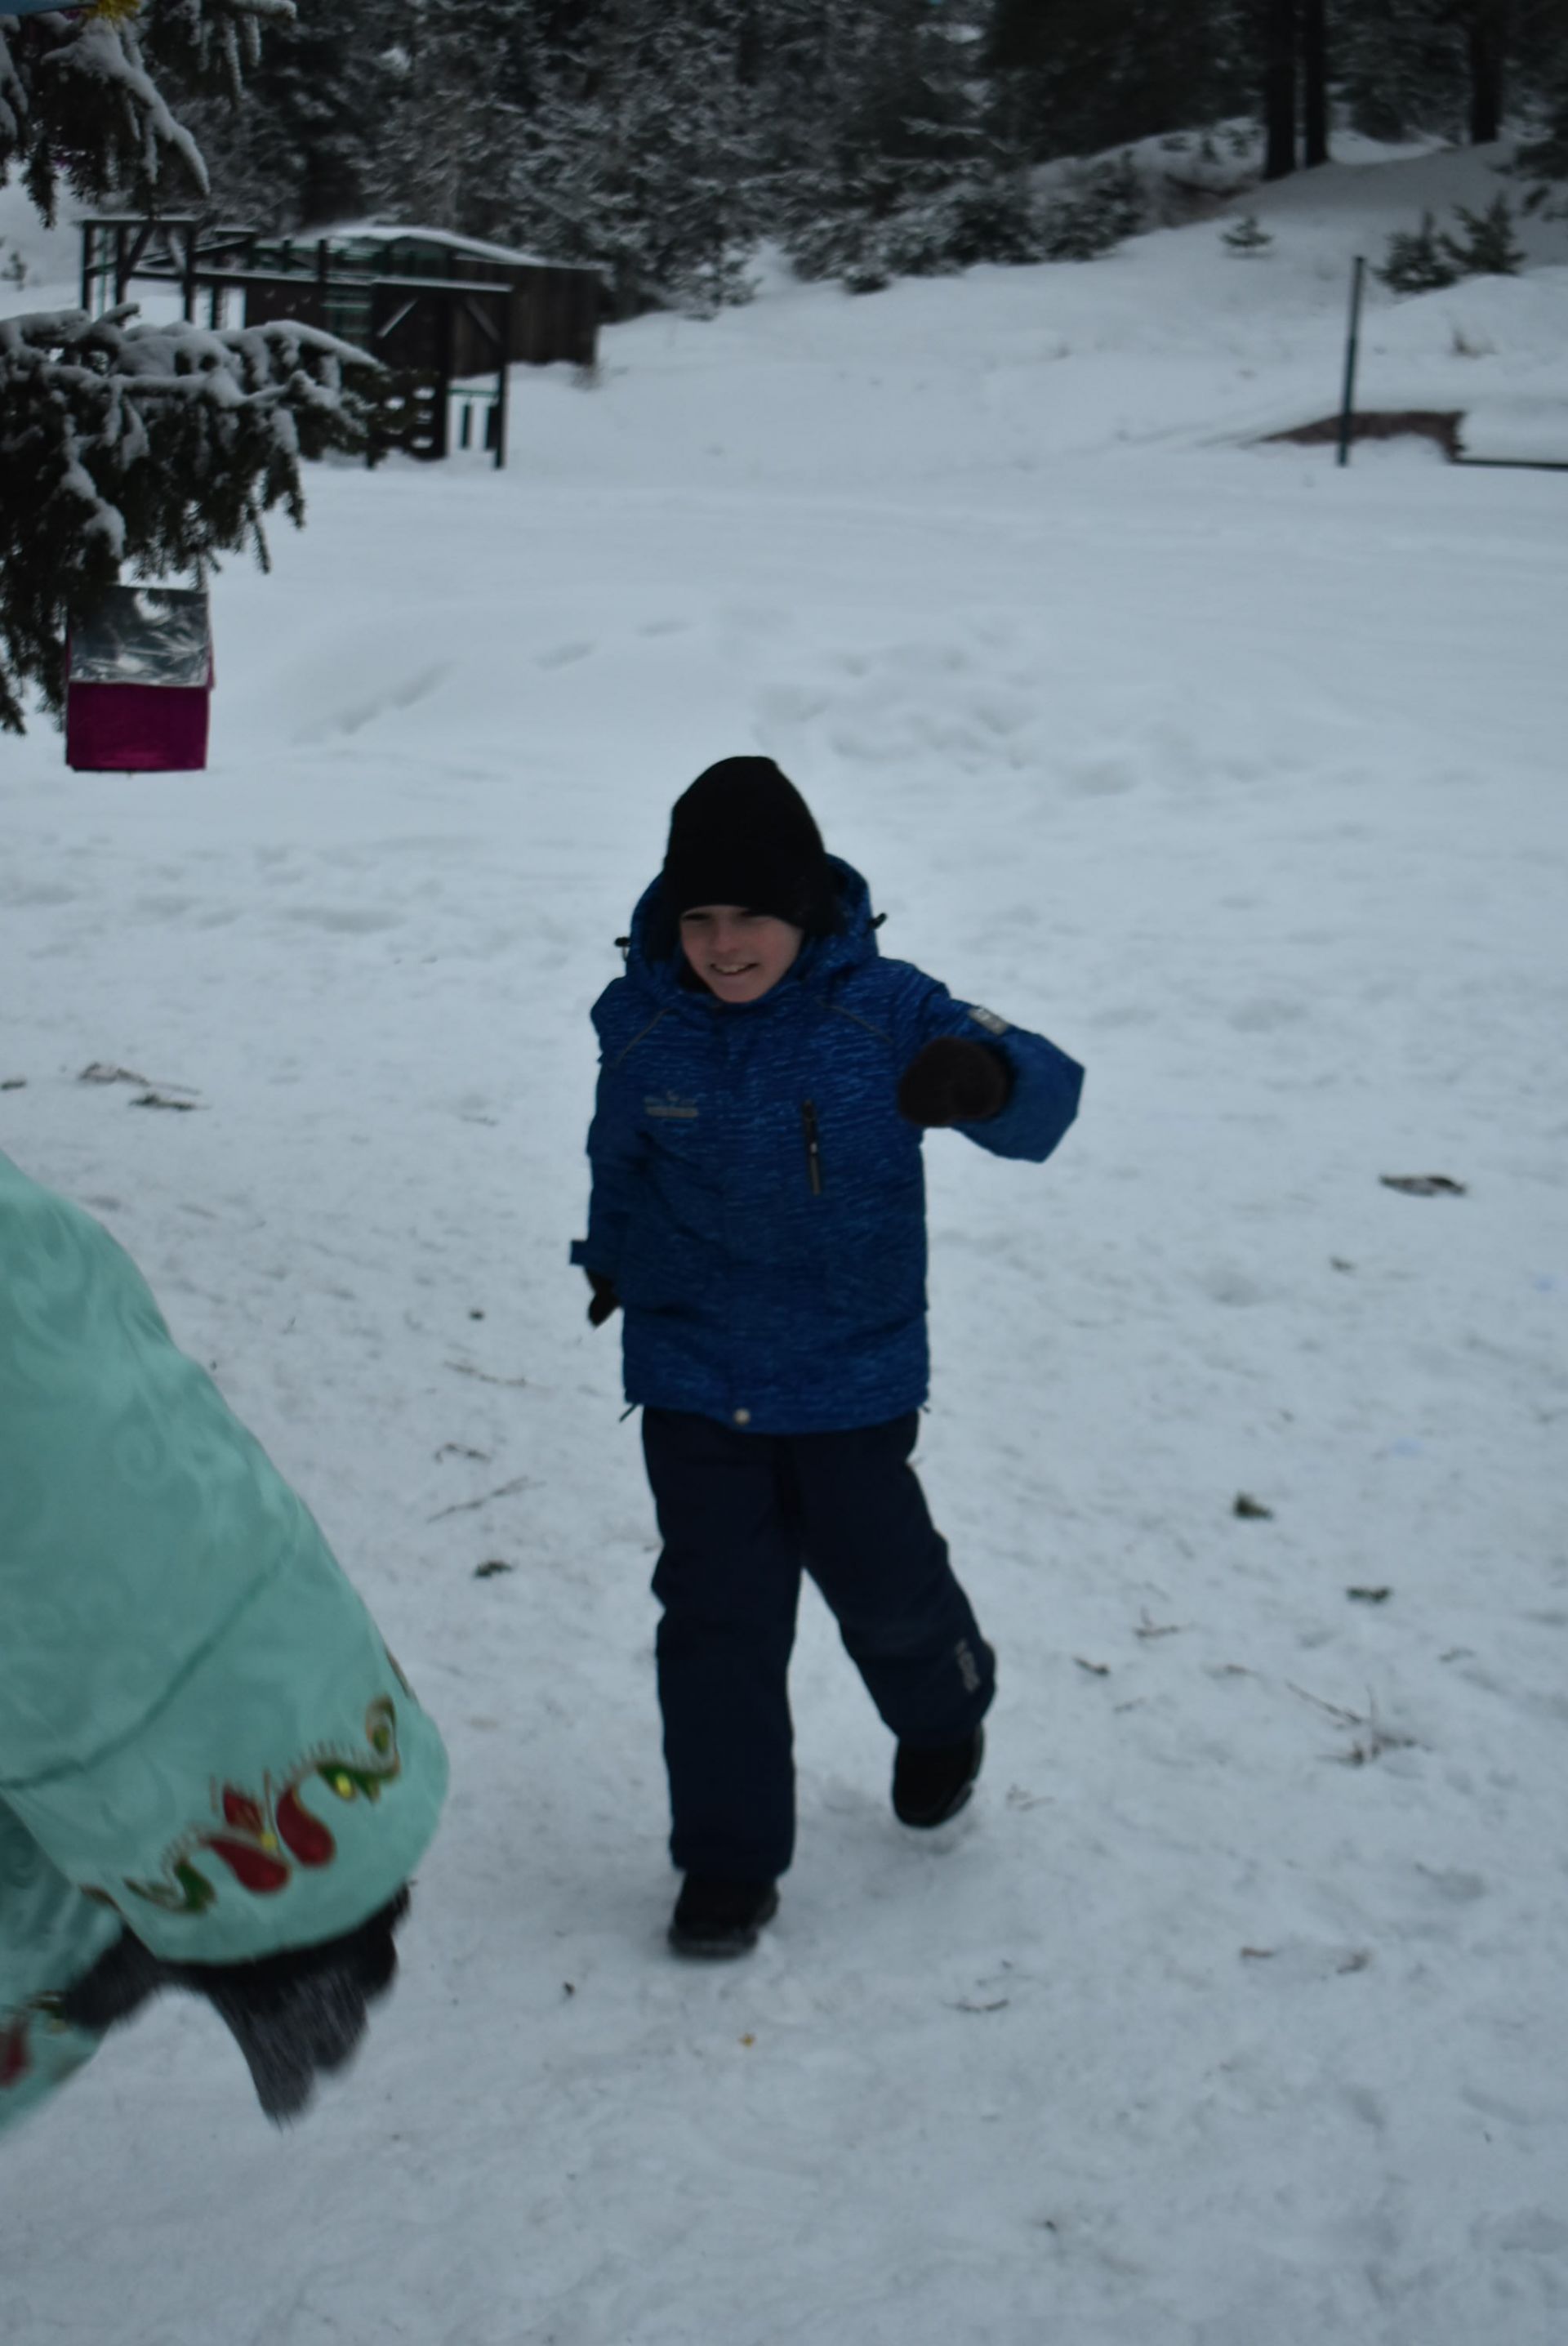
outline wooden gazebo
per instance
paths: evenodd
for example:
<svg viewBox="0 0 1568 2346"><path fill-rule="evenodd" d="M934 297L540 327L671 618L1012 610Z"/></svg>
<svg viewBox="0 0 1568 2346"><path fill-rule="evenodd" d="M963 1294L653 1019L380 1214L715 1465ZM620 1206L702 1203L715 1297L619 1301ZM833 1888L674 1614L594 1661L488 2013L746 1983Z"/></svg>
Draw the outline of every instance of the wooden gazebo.
<svg viewBox="0 0 1568 2346"><path fill-rule="evenodd" d="M125 300L134 280L178 288L188 321L205 308L209 325L260 324L287 319L316 326L365 350L389 370L378 425L378 441L432 459L469 443L476 408L483 413L483 442L503 465L506 444L506 370L512 362L594 364L602 285L596 271L441 231L367 223L308 239L270 237L250 227L179 216L100 214L83 219L82 303L92 313ZM494 388L483 390L473 379L493 374Z"/></svg>

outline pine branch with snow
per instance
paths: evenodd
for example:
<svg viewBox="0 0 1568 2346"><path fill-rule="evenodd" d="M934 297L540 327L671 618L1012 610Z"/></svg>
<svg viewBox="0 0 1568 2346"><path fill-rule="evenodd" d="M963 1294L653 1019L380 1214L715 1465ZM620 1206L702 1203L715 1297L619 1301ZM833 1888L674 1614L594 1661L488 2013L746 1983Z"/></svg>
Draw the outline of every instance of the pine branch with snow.
<svg viewBox="0 0 1568 2346"><path fill-rule="evenodd" d="M206 192L209 175L196 142L169 105L158 77L170 69L189 87L224 88L238 100L244 66L258 56L261 24L292 20L292 0L159 0L143 13L116 16L48 12L13 20L0 8L0 174L15 167L42 218L53 221L61 183L78 198L97 201L108 196L143 206Z"/></svg>
<svg viewBox="0 0 1568 2346"><path fill-rule="evenodd" d="M363 446L363 393L372 362L328 334L288 322L226 332L137 322L130 304L95 321L77 310L0 320L0 728L23 730L22 690L31 684L54 712L62 707L65 635L122 576L188 571L249 543L267 566L263 515L280 505L298 525L303 519L300 460Z"/></svg>

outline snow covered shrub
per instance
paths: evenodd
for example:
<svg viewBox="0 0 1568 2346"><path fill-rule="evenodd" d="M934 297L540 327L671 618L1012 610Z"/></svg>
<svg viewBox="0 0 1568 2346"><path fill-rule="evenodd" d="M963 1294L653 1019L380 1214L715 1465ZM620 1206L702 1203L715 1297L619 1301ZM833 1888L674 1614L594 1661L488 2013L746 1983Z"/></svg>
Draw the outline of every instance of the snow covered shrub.
<svg viewBox="0 0 1568 2346"><path fill-rule="evenodd" d="M1042 222L1026 181L1020 174L1003 168L961 182L948 190L936 209L941 267L962 269L985 262L1010 265L1025 264L1044 258Z"/></svg>
<svg viewBox="0 0 1568 2346"><path fill-rule="evenodd" d="M1448 240L1439 238L1431 212L1424 213L1420 230L1412 231L1396 230L1389 238L1384 261L1373 272L1396 294L1415 294L1445 288L1456 282L1461 272L1442 250Z"/></svg>
<svg viewBox="0 0 1568 2346"><path fill-rule="evenodd" d="M810 280L837 279L851 292L863 293L882 291L899 270L891 250L890 220L864 211L824 216L802 221L786 232L782 248L797 273Z"/></svg>
<svg viewBox="0 0 1568 2346"><path fill-rule="evenodd" d="M870 274L879 274L884 283L890 276L925 276L955 272L985 262L1014 265L1044 257L1041 230L1026 189L1015 178L1000 175L990 180L976 179L952 185L928 199L906 203L886 219L862 224L862 240L850 270L838 271L853 291L873 290L862 280Z"/></svg>
<svg viewBox="0 0 1568 2346"><path fill-rule="evenodd" d="M1144 227L1147 212L1145 194L1129 154L1091 168L1073 188L1048 202L1042 225L1041 258L1056 260L1088 260L1099 257Z"/></svg>
<svg viewBox="0 0 1568 2346"><path fill-rule="evenodd" d="M869 209L821 216L803 222L786 236L784 248L797 272L809 279L838 279L851 293L881 291L896 277L949 274L985 262L1014 265L1045 258L1040 225L1024 189L1000 178L991 182L975 181L949 188L930 198L897 204L883 214Z"/></svg>
<svg viewBox="0 0 1568 2346"><path fill-rule="evenodd" d="M1514 216L1505 196L1500 193L1482 214L1460 204L1454 208L1463 233L1461 237L1436 229L1431 213L1425 213L1419 231L1396 231L1390 237L1384 262L1375 272L1395 293L1410 294L1445 289L1466 276L1480 274L1518 274L1526 257L1513 236Z"/></svg>

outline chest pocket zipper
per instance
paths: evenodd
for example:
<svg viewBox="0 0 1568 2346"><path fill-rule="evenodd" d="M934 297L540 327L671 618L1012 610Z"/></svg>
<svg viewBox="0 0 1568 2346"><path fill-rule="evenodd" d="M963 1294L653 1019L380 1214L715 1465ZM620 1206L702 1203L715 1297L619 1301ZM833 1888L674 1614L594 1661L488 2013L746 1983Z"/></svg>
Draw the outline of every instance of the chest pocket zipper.
<svg viewBox="0 0 1568 2346"><path fill-rule="evenodd" d="M822 1193L823 1184L820 1149L816 1109L813 1101L806 1100L801 1106L801 1119L806 1148L808 1178L812 1195L819 1196Z"/></svg>

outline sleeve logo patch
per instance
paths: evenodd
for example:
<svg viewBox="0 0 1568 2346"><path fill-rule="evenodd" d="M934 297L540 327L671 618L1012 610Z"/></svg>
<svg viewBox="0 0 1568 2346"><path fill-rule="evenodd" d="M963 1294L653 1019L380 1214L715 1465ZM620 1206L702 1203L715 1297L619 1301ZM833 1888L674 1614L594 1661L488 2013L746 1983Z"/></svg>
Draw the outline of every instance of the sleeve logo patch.
<svg viewBox="0 0 1568 2346"><path fill-rule="evenodd" d="M992 1035L1002 1035L1010 1031L1009 1023L989 1009L980 1005L971 1005L968 1010L969 1018Z"/></svg>
<svg viewBox="0 0 1568 2346"><path fill-rule="evenodd" d="M661 1096L647 1096L644 1099L644 1114L652 1118L687 1121L697 1120L700 1115L697 1101L684 1098L672 1091Z"/></svg>

